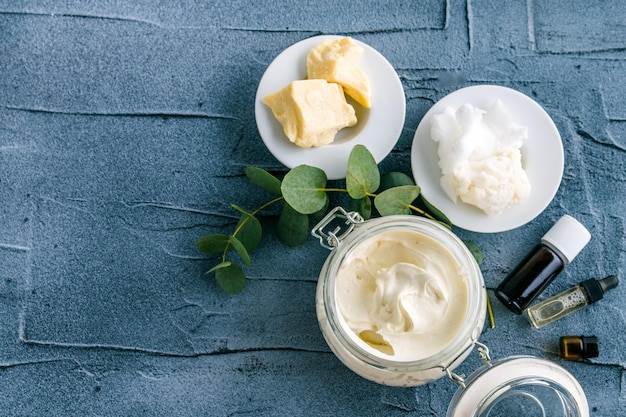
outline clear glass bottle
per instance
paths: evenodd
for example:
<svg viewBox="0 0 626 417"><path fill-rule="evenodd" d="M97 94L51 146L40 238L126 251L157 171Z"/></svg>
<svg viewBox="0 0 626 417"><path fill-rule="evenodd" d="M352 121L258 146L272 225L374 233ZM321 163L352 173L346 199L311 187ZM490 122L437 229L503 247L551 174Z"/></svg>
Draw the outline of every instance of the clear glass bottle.
<svg viewBox="0 0 626 417"><path fill-rule="evenodd" d="M605 292L616 287L619 282L617 276L611 275L599 280L595 279L590 279L582 282L578 285L570 288L527 309L528 317L535 328L540 328L576 311L603 298Z"/></svg>
<svg viewBox="0 0 626 417"><path fill-rule="evenodd" d="M516 314L521 314L563 269L565 265L571 262L590 240L590 234L584 226L571 216L565 215L555 223L541 239L541 244L537 245L524 259L502 282L496 289L495 295L504 305Z"/></svg>

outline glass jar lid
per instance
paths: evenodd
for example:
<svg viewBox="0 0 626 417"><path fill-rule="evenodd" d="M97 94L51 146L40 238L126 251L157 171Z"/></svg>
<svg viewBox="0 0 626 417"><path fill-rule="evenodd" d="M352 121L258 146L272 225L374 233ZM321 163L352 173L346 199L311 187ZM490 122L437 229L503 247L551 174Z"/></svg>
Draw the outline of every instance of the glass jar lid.
<svg viewBox="0 0 626 417"><path fill-rule="evenodd" d="M580 384L567 370L550 361L530 356L514 356L487 363L459 382L461 386L455 394L448 408L447 417L506 417L515 416L538 417L588 417L589 413L587 400Z"/></svg>

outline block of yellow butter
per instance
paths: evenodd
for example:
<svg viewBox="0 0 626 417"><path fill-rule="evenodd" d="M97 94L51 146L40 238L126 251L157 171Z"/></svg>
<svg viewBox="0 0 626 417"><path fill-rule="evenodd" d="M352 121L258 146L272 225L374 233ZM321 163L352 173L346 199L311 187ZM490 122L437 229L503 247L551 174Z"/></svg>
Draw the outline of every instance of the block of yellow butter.
<svg viewBox="0 0 626 417"><path fill-rule="evenodd" d="M317 46L309 51L307 58L307 73L309 79L322 79L342 85L346 94L353 98L357 102L365 108L371 108L371 90L369 78L357 64L364 52L363 48L356 43L352 38L345 37L338 39L328 39L323 41Z"/></svg>
<svg viewBox="0 0 626 417"><path fill-rule="evenodd" d="M355 125L357 121L354 109L346 100L342 87L338 84L319 79L293 81L284 88L265 97L262 101L270 107L277 120L282 124L284 133L290 141L301 147L307 148L326 145L333 141L337 132L342 128Z"/></svg>

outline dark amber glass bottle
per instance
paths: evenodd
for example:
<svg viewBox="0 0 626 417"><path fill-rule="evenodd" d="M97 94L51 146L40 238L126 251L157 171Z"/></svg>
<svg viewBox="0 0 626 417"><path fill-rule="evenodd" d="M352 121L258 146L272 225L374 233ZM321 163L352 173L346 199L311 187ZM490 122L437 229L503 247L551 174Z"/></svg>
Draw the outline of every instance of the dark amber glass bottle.
<svg viewBox="0 0 626 417"><path fill-rule="evenodd" d="M559 353L561 358L567 360L574 360L592 358L598 357L599 355L598 339L594 336L561 336L559 343Z"/></svg>
<svg viewBox="0 0 626 417"><path fill-rule="evenodd" d="M589 241L591 236L585 227L571 216L565 215L559 219L543 237L541 241L503 281L496 289L495 295L504 305L516 314L521 314L532 302L550 283L562 270L566 264L570 263Z"/></svg>
<svg viewBox="0 0 626 417"><path fill-rule="evenodd" d="M545 245L538 245L508 276L497 289L495 294L500 301L512 311L519 315L527 307L564 268L565 263L557 253Z"/></svg>

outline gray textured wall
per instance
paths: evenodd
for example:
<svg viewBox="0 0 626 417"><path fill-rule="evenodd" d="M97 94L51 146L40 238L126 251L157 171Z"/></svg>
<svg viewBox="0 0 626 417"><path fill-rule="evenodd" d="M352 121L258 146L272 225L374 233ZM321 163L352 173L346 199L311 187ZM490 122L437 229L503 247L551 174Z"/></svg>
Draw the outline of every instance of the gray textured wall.
<svg viewBox="0 0 626 417"><path fill-rule="evenodd" d="M238 218L230 203L254 209L268 197L244 178L243 167L253 164L279 173L287 171L264 147L256 129L253 107L256 87L268 63L287 46L315 34L347 34L378 49L395 67L405 89L407 109L404 131L392 153L381 164L381 169L410 172L410 146L420 119L437 100L460 87L479 84L507 85L532 97L547 110L561 133L565 151L565 172L559 192L546 211L529 224L509 232L486 235L456 231L481 245L486 258L482 268L487 286L492 290L558 217L568 212L591 230L592 242L549 288L545 297L589 277L624 273L626 186L626 4L620 0L596 1L533 0L510 2L472 0L272 2L233 1L224 3L124 1L0 1L0 415L13 416L159 416L392 415L443 416L456 386L446 379L418 388L388 388L361 379L339 363L326 345L317 327L314 305L315 283L326 253L313 239L297 250L279 245L268 217L262 247L253 252L248 285L242 294L228 297L205 272L216 261L195 251L195 239L207 232L229 233ZM533 331L523 317L513 316L493 298L497 326L481 336L496 357L528 353L557 361L556 342L562 334L594 333L600 338L601 357L584 363L559 362L579 379L589 398L592 417L626 415L625 284L597 304L540 331ZM460 370L468 373L479 361L473 357Z"/></svg>

